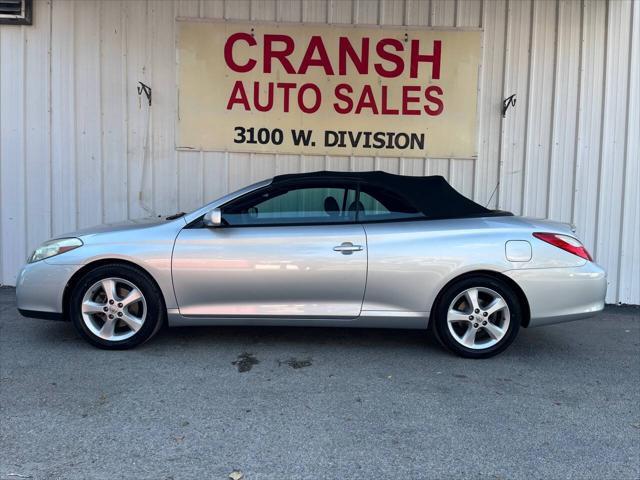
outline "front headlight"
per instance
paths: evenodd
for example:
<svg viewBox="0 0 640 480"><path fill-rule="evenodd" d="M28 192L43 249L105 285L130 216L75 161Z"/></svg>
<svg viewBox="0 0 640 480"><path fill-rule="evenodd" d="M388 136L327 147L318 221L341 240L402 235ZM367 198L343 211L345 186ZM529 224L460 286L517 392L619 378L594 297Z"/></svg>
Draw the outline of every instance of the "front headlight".
<svg viewBox="0 0 640 480"><path fill-rule="evenodd" d="M83 242L77 238L65 238L61 239L57 239L48 241L44 243L35 250L29 258L28 263L33 263L37 261L52 257L77 248L83 245Z"/></svg>

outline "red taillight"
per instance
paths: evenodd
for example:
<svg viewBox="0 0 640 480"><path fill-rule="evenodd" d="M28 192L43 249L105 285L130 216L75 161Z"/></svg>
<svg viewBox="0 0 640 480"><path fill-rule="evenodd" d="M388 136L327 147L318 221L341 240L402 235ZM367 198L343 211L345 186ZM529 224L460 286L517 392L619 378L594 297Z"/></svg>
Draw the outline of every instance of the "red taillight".
<svg viewBox="0 0 640 480"><path fill-rule="evenodd" d="M576 238L566 235L553 233L535 232L533 236L545 242L555 246L563 250L578 256L589 261L593 259L584 246Z"/></svg>

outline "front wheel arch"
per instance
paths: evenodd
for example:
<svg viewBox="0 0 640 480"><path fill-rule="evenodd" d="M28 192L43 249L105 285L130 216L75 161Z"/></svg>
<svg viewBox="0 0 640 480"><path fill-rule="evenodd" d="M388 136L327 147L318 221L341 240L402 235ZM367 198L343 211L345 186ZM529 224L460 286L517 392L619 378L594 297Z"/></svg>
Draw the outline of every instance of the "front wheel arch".
<svg viewBox="0 0 640 480"><path fill-rule="evenodd" d="M520 325L525 328L529 326L530 320L530 309L528 300L524 292L516 282L507 276L499 272L487 270L474 270L455 277L445 284L439 291L430 309L429 324L431 327L432 323L432 317L443 293L453 284L465 279L466 278L481 275L493 278L502 281L511 287L517 294L523 313Z"/></svg>
<svg viewBox="0 0 640 480"><path fill-rule="evenodd" d="M88 272L102 266L116 266L121 265L136 269L141 274L146 276L155 286L160 294L161 307L166 313L166 304L162 290L152 275L145 269L136 263L120 259L101 259L89 263L85 265L72 275L65 287L63 294L62 304L63 318L69 319L69 312L71 293L80 279Z"/></svg>

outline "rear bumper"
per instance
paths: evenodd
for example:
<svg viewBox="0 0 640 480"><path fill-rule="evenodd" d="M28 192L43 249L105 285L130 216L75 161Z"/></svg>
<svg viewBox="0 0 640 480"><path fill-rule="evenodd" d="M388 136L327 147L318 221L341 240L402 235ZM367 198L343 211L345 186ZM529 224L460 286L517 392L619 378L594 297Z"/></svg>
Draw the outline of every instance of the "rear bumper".
<svg viewBox="0 0 640 480"><path fill-rule="evenodd" d="M528 300L531 315L529 327L565 322L590 317L604 309L606 290L606 273L601 267L591 261L579 267L511 270L504 273L520 286Z"/></svg>
<svg viewBox="0 0 640 480"><path fill-rule="evenodd" d="M63 313L62 301L65 287L74 273L79 269L82 265L60 265L48 264L46 260L25 265L18 276L16 286L17 308L23 316L38 318L61 318Z"/></svg>

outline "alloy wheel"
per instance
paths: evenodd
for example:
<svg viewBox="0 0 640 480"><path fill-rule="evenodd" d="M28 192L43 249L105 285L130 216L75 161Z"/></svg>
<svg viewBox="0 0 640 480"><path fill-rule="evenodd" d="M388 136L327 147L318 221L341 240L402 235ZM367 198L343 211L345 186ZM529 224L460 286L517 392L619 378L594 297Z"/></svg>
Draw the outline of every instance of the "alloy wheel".
<svg viewBox="0 0 640 480"><path fill-rule="evenodd" d="M94 283L86 292L83 298L81 306L82 319L85 325L93 334L102 339L115 342L125 340L136 334L143 326L147 313L146 301L140 289L129 281L121 278L109 277Z"/></svg>
<svg viewBox="0 0 640 480"><path fill-rule="evenodd" d="M510 320L510 313L508 305L504 298L494 290L484 287L469 288L458 294L450 304L447 314L447 323L449 331L456 342L467 348L477 350L486 349L495 345L504 338L509 328Z"/></svg>

